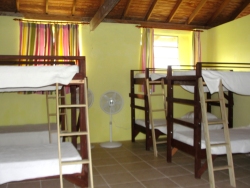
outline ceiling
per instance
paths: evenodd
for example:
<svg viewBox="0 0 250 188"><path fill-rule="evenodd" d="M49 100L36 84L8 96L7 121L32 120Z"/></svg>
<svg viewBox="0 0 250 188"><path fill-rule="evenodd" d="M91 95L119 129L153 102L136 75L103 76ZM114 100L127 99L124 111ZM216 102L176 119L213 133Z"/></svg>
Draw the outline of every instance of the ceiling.
<svg viewBox="0 0 250 188"><path fill-rule="evenodd" d="M117 23L127 23L136 24L142 27L162 28L171 29L191 30L196 29L208 29L239 18L250 14L250 0L0 0L0 16L15 16L30 19L51 20L74 21L90 24L90 29L93 30L102 22Z"/></svg>

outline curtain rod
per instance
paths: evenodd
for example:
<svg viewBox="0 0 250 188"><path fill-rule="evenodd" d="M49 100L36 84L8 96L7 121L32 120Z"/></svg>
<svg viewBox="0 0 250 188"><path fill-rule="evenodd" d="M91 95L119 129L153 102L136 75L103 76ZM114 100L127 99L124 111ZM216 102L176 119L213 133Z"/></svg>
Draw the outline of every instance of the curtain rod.
<svg viewBox="0 0 250 188"><path fill-rule="evenodd" d="M47 24L90 24L88 23L77 21L57 21L41 20L37 20L25 19L21 19L15 18L12 20L22 22L34 23L38 23L42 24L40 23Z"/></svg>
<svg viewBox="0 0 250 188"><path fill-rule="evenodd" d="M199 29L171 29L159 27L153 27L138 25L135 26L138 28L147 28L158 29L162 29L175 30L179 30L190 31L199 32L203 32L203 30Z"/></svg>

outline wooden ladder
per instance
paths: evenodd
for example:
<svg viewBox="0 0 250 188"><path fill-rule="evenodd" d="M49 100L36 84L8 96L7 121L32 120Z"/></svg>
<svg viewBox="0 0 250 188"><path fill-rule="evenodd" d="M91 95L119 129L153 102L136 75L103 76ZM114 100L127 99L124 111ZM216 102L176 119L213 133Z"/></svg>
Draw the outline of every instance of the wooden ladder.
<svg viewBox="0 0 250 188"><path fill-rule="evenodd" d="M164 79L162 79L159 81L149 81L149 79L146 79L147 94L148 98L149 114L149 118L151 127L152 137L153 146L154 156L158 156L157 144L160 144L168 142L166 141L157 141L156 138L155 131L156 127L160 126L164 126L162 125L158 125L156 126L155 127L153 119L154 121L153 113L158 112L164 112L164 116L166 119L167 115L167 109L166 98L166 94L164 84ZM153 107L151 97L162 97L163 103L163 108L159 109L153 109ZM160 85L161 87L161 92L159 93L152 93L150 87L151 84L154 84L154 86ZM167 126L167 122L163 125ZM167 127L166 128L167 130Z"/></svg>
<svg viewBox="0 0 250 188"><path fill-rule="evenodd" d="M210 186L211 188L215 188L214 171L217 171L224 170L228 169L229 171L230 182L231 186L236 187L234 168L233 160L232 155L231 149L229 132L227 116L226 111L225 101L222 83L222 81L220 80L218 96L218 99L205 99L204 95L203 84L202 78L199 78L198 83L199 92L202 116L202 120L204 129L204 134L206 147L207 163L208 167L209 179ZM212 158L211 147L216 147L218 146L225 146L226 148L227 161L228 165L224 166L214 167ZM224 143L212 144L210 142L209 129L209 125L213 125L214 124L221 124L223 125L223 129L225 141ZM207 118L206 103L207 102L219 102L220 104L221 117L221 121L212 122L208 122Z"/></svg>
<svg viewBox="0 0 250 188"><path fill-rule="evenodd" d="M58 89L59 87L57 83L56 86L56 97L57 117L57 121L58 149L59 162L60 178L60 187L63 188L63 184L62 167L68 165L83 164L81 165L88 164L89 166L89 174L90 186L87 187L93 188L93 177L92 166L91 149L90 140L88 112L88 106L87 102L88 100L87 87L87 83L86 78L83 80L74 80L72 83L80 85L81 84L85 85L84 86L84 98L85 103L83 104L59 104L59 93ZM84 135L87 137L86 142L87 140L87 145L88 159L77 160L73 161L62 161L61 150L60 141L62 136L63 137L82 136L80 135ZM60 125L59 121L60 115L60 109L61 109L65 108L84 108L85 110L86 124L86 131L76 131L74 132L70 131L64 132L60 131Z"/></svg>
<svg viewBox="0 0 250 188"><path fill-rule="evenodd" d="M47 114L48 125L49 135L49 142L52 143L52 133L57 132L57 130L52 130L51 125L51 118L54 117L56 118L57 114L55 109L55 112L50 112L50 101L52 100L56 100L56 96L51 94L51 96L47 90L46 94L46 98ZM65 109L61 109L59 114L61 118L65 118L59 123L63 124L62 126L65 131L68 129L67 122L67 118L66 111ZM61 91L59 94L58 99L60 104L65 104L65 97L64 92Z"/></svg>

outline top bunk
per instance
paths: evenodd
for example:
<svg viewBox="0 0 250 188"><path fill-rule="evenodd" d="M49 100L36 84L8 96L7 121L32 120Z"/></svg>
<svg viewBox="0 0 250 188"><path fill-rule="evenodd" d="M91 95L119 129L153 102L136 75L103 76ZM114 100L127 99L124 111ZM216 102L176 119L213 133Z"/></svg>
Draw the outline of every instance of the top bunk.
<svg viewBox="0 0 250 188"><path fill-rule="evenodd" d="M0 87L0 92L31 91L40 91L55 90L54 84L57 83L61 85L65 85L74 84L74 80L83 80L86 76L86 64L84 56L30 56L8 55L0 55L0 78L1 82Z"/></svg>
<svg viewBox="0 0 250 188"><path fill-rule="evenodd" d="M202 76L207 85L207 89L204 91L212 93L217 92L219 80L222 79L223 84L226 89L233 92L243 95L250 95L250 85L245 84L250 78L250 63L226 63L204 62L199 62L195 65L191 66L186 65L182 66L170 66L166 69L147 68L146 70L131 70L130 74L131 78L131 85L140 85L145 84L145 79L154 80L158 80L164 78L167 85L167 80L171 80L171 84L182 85L187 91L193 92L193 87L188 87L189 85L194 86L198 78Z"/></svg>

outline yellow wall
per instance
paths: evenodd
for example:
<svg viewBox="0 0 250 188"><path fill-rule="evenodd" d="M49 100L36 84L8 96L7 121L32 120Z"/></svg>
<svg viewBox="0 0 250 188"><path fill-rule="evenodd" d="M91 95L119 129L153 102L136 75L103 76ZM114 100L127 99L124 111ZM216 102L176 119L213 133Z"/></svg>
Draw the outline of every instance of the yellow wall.
<svg viewBox="0 0 250 188"><path fill-rule="evenodd" d="M247 16L233 21L214 28L202 33L202 61L221 62L233 62L250 63L250 57L249 53L250 45L250 16ZM234 109L234 126L238 127L239 126L244 126L250 124L250 97L246 96L242 96L235 94L234 97L235 102Z"/></svg>

